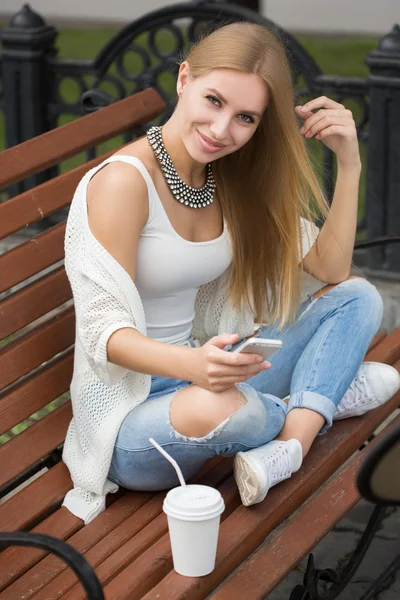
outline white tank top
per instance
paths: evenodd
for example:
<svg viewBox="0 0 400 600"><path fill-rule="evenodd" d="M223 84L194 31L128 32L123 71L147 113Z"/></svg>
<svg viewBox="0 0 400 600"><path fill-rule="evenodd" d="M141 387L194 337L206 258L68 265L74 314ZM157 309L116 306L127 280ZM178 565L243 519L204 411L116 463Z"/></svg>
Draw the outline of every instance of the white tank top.
<svg viewBox="0 0 400 600"><path fill-rule="evenodd" d="M225 219L223 234L213 240L202 242L192 242L181 237L174 229L167 215L150 175L144 165L138 158L125 155L119 155L112 158L133 164L139 170L147 184L149 203L149 218L141 232L138 245L135 283L142 300L146 319L148 337L161 342L178 345L182 344L191 336L195 298L199 286L215 279L227 269L232 259L231 242Z"/></svg>

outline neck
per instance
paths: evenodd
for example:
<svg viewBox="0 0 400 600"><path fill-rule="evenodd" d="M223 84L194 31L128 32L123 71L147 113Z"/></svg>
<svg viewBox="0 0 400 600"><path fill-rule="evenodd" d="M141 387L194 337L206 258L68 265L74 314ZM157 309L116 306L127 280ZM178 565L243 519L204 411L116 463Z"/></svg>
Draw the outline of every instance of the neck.
<svg viewBox="0 0 400 600"><path fill-rule="evenodd" d="M187 151L179 132L178 124L176 123L173 115L165 124L162 128L162 136L165 147L180 177L184 182L193 187L203 187L206 175L206 164L197 162L193 159Z"/></svg>

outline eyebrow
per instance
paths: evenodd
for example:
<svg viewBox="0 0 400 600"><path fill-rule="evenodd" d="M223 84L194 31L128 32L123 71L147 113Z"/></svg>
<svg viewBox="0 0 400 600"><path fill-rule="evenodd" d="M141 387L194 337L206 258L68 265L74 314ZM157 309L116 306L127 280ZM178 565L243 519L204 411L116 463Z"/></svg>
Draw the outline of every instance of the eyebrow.
<svg viewBox="0 0 400 600"><path fill-rule="evenodd" d="M226 99L223 97L221 93L217 90L213 88L206 88L206 91L210 91L216 94L222 101L222 102L227 103ZM260 118L261 118L261 114L255 111L244 110L241 112L248 114L256 116Z"/></svg>

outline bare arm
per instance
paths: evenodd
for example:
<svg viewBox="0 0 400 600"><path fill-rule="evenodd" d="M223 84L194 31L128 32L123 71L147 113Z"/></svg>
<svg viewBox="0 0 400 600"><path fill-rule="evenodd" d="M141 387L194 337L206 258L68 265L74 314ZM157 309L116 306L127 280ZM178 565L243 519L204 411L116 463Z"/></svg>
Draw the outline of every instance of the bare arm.
<svg viewBox="0 0 400 600"><path fill-rule="evenodd" d="M352 113L342 105L324 96L312 100L302 107L296 106L297 115L304 119L304 124L300 130L307 138L314 137L322 142L336 154L338 169L335 190L330 213L318 237L318 243L313 246L303 261L303 269L319 279L327 283L337 283L349 277L356 233L359 183L361 171L361 163L356 128ZM317 254L317 245L319 250Z"/></svg>
<svg viewBox="0 0 400 600"><path fill-rule="evenodd" d="M345 280L349 275L354 247L357 223L358 192L361 167L342 168L339 164L334 196L329 216L322 227L318 237L318 251L315 243L303 260L303 269L321 281L334 284Z"/></svg>
<svg viewBox="0 0 400 600"><path fill-rule="evenodd" d="M135 282L137 250L140 233L148 218L148 197L147 186L140 173L133 166L120 162L109 164L97 173L90 182L88 188L88 214L90 229L100 243L121 265ZM107 355L108 361L131 370L143 373L190 380L188 364L192 349L166 344L152 340L133 328L117 329L110 337L107 346Z"/></svg>

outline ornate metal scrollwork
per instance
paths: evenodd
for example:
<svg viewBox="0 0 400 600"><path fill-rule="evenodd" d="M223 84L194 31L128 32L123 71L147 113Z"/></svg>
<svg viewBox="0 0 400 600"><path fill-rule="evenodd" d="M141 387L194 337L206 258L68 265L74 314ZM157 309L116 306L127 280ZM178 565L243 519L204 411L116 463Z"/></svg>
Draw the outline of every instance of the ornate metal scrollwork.
<svg viewBox="0 0 400 600"><path fill-rule="evenodd" d="M90 564L84 556L72 546L63 540L47 535L36 533L20 531L22 532L0 532L0 552L5 549L11 546L26 546L40 549L55 555L67 564L66 565L72 569L85 590L88 600L104 600L104 594L99 580L95 572Z"/></svg>
<svg viewBox="0 0 400 600"><path fill-rule="evenodd" d="M386 506L377 505L374 509L363 534L357 546L347 562L339 571L330 568L322 569L315 569L313 553L309 555L308 562L303 580L303 584L295 586L290 596L290 600L333 600L337 598L349 583L360 565L376 533L387 510ZM397 562L394 560L391 566L392 570L397 568ZM387 568L384 574L386 579L389 575ZM325 584L330 584L329 587L325 585L321 586L321 581ZM375 582L371 585L375 586Z"/></svg>
<svg viewBox="0 0 400 600"><path fill-rule="evenodd" d="M115 100L149 87L154 87L166 101L167 109L161 117L153 123L163 123L168 119L176 103L176 95L175 86L162 84L167 74L177 75L179 61L190 45L197 41L200 36L226 23L245 20L260 23L271 29L282 41L286 47L292 68L293 79L296 83L301 76L305 82L309 93L315 93L315 79L322 74L317 64L300 44L288 33L269 20L243 7L209 1L210 2L177 4L151 12L126 26L111 39L93 61L73 61L53 62L53 67L57 75L58 87L62 80L60 68L63 76L76 77L79 85L83 88L87 79L82 77L85 73L92 76L91 88L103 89L106 81L112 82L116 87ZM69 110L79 110L79 101L75 107L62 101L61 93L55 92L55 108L61 114Z"/></svg>

